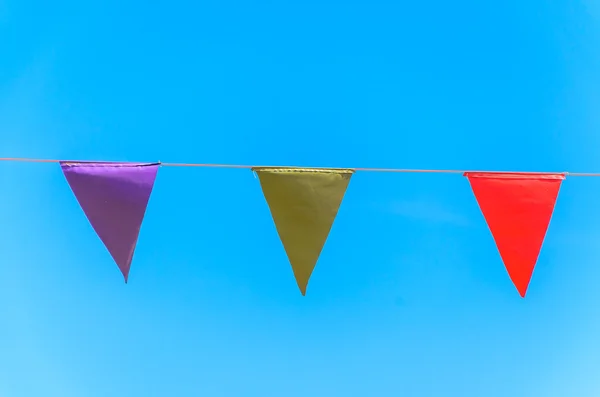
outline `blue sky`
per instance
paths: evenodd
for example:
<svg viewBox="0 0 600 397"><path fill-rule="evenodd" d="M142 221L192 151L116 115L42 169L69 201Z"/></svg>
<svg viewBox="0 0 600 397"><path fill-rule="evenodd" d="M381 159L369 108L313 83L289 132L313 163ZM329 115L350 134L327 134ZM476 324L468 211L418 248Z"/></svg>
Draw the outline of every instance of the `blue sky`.
<svg viewBox="0 0 600 397"><path fill-rule="evenodd" d="M310 396L588 397L600 394L600 309L599 178L570 178L564 182L550 228L526 299L521 299L508 277L466 179L457 175L355 174L305 297L300 296L256 178L246 170L162 168L159 172L127 285L81 211L56 164L1 163L0 212L0 395L13 397ZM129 161L208 162L277 165L597 172L600 118L597 108L600 82L598 50L600 5L597 1L349 1L171 1L109 0L100 2L20 0L0 0L0 156Z"/></svg>

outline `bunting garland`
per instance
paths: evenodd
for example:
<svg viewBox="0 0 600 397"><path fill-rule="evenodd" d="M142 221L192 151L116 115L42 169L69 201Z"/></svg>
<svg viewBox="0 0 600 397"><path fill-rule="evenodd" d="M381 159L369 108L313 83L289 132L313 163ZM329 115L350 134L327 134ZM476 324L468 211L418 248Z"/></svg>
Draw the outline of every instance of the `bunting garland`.
<svg viewBox="0 0 600 397"><path fill-rule="evenodd" d="M0 161L30 161L59 163L67 182L90 224L111 255L127 282L140 230L154 185L159 166L208 166L251 169L257 176L276 229L289 261L300 292L305 295L311 276L331 230L352 176L357 171L406 172L436 172L461 173L468 179L477 203L489 228L507 272L521 297L525 297L554 209L561 185L567 173L525 173L448 171L436 170L356 169L233 166L221 165L67 161L0 158ZM568 174L572 176L600 176L600 174Z"/></svg>

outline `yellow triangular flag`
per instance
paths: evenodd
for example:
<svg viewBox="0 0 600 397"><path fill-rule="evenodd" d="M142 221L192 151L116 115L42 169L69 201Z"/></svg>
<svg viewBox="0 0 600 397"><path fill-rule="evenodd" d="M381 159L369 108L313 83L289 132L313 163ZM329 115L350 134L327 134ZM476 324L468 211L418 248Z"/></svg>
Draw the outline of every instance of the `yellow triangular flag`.
<svg viewBox="0 0 600 397"><path fill-rule="evenodd" d="M329 233L349 183L351 177L354 171L349 169L320 169L296 168L254 167L253 171L258 175L263 192L269 207L277 230L292 267L297 283L304 296L309 280Z"/></svg>

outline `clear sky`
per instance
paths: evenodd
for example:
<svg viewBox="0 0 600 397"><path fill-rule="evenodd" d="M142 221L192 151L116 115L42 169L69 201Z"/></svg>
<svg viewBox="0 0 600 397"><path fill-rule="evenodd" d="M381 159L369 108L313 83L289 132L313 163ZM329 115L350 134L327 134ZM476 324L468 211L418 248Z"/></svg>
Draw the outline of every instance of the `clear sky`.
<svg viewBox="0 0 600 397"><path fill-rule="evenodd" d="M127 285L87 221L56 164L1 163L0 172L0 395L8 397L236 397L427 396L468 397L598 397L600 362L600 224L600 178L570 178L564 182L553 219L526 299L521 299L509 279L466 179L458 175L355 174L305 296L301 297L257 181L248 170L160 168ZM599 172L600 2L593 0L521 1L356 1L123 0L83 1L0 0L0 155L8 157L352 167L382 167Z"/></svg>

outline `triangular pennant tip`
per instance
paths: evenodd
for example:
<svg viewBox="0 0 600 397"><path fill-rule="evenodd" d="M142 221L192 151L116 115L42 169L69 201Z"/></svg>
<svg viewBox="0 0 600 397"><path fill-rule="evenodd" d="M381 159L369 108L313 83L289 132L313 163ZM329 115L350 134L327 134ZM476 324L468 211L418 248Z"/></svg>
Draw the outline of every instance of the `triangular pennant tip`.
<svg viewBox="0 0 600 397"><path fill-rule="evenodd" d="M502 173L468 172L464 174L468 179L480 208L492 234L510 278L521 296L525 297L553 212L564 174Z"/></svg>
<svg viewBox="0 0 600 397"><path fill-rule="evenodd" d="M264 196L268 205L278 233L290 262L298 286L302 294L305 295L309 281L337 214L352 175L354 171L349 169L278 168L273 167L256 167L252 170L258 175Z"/></svg>
<svg viewBox="0 0 600 397"><path fill-rule="evenodd" d="M61 161L60 165L70 187L91 225L112 256L127 282L130 268L142 223L158 170L159 164L122 163L100 162L83 162Z"/></svg>

